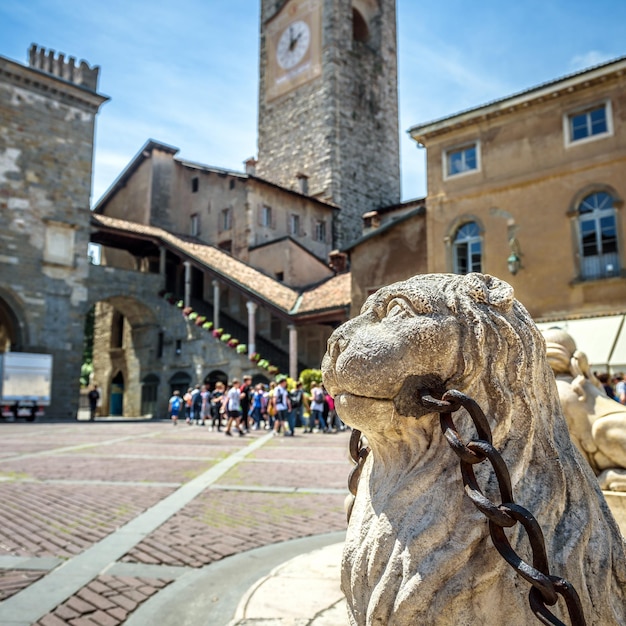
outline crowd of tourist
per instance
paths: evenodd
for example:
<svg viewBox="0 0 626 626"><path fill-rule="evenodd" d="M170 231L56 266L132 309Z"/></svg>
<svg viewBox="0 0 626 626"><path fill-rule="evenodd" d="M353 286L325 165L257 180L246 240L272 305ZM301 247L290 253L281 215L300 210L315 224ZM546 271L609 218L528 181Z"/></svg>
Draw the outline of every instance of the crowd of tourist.
<svg viewBox="0 0 626 626"><path fill-rule="evenodd" d="M228 386L219 380L211 390L208 384L197 385L183 394L176 389L169 401L169 414L174 426L180 420L189 425L207 426L209 430L224 432L227 437L237 433L240 437L253 430L269 430L275 435L293 436L300 426L303 433L331 433L345 430L345 426L336 413L333 399L319 382L312 382L307 390L301 381L292 382L285 377L280 377L266 385L260 382L253 386L251 376L243 376L243 382L234 377Z"/></svg>

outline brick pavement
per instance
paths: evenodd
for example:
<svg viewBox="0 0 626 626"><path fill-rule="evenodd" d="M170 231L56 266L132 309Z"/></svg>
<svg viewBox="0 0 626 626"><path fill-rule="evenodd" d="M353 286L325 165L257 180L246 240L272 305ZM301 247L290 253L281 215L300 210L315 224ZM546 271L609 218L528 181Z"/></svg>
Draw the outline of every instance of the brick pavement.
<svg viewBox="0 0 626 626"><path fill-rule="evenodd" d="M143 573L121 577L100 572L35 623L42 626L60 624L118 626L140 605L175 579L177 569L197 568L256 547L345 528L343 508L346 481L350 466L347 455L348 434L263 438L263 430L241 438L229 438L201 427L173 426L166 422L98 422L51 424L0 423L0 618L4 601L28 591L30 585L44 585L49 572L54 572L55 563L37 568L38 559L49 557L68 560L92 547L172 494L180 487L218 465L220 461L234 459L231 467L183 506L168 513L164 522L139 540L116 562L130 568L156 567L148 577ZM260 446L245 458L240 456L255 440ZM15 558L28 560L16 568Z"/></svg>

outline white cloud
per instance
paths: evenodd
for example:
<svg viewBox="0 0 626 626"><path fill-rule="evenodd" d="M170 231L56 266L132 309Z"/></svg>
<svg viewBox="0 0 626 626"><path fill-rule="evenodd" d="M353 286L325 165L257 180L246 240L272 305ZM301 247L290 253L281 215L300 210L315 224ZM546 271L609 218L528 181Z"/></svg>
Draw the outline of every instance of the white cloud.
<svg viewBox="0 0 626 626"><path fill-rule="evenodd" d="M592 50L582 54L576 55L571 59L570 64L573 71L577 71L589 68L606 62L616 57L614 56L616 55L604 53L596 50Z"/></svg>

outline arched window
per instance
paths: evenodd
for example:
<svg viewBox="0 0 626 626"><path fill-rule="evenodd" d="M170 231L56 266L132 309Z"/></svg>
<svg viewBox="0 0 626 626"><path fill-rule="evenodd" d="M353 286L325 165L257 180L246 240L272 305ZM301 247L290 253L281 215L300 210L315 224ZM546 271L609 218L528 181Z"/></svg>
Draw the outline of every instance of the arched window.
<svg viewBox="0 0 626 626"><path fill-rule="evenodd" d="M578 206L578 224L580 264L581 278L586 279L594 279L620 275L620 266L617 242L617 228L614 201L611 195L603 191L593 193L585 197Z"/></svg>
<svg viewBox="0 0 626 626"><path fill-rule="evenodd" d="M369 31L367 23L363 16L357 9L353 8L352 12L353 20L353 39L356 41L367 42L369 35Z"/></svg>
<svg viewBox="0 0 626 626"><path fill-rule="evenodd" d="M472 272L481 272L482 264L482 239L480 234L480 230L476 222L469 222L462 225L457 231L453 243L453 256L454 272L458 274L466 274Z"/></svg>

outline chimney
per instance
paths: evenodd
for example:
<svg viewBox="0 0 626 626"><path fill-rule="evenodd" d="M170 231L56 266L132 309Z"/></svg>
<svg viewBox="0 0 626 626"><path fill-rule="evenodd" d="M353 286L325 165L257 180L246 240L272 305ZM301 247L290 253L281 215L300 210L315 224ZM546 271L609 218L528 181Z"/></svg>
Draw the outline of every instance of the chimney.
<svg viewBox="0 0 626 626"><path fill-rule="evenodd" d="M298 181L298 189L300 193L304 195L308 195L309 191L308 178L309 178L306 174L302 173L297 173L296 177Z"/></svg>
<svg viewBox="0 0 626 626"><path fill-rule="evenodd" d="M363 232L364 234L380 227L381 223L380 214L376 211L371 211L362 215L363 225Z"/></svg>
<svg viewBox="0 0 626 626"><path fill-rule="evenodd" d="M345 253L338 250L334 250L329 253L329 266L336 274L342 273L347 271L348 267L348 255Z"/></svg>
<svg viewBox="0 0 626 626"><path fill-rule="evenodd" d="M256 175L256 166L258 162L254 157L251 157L244 161L245 169L245 173L252 176Z"/></svg>

